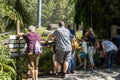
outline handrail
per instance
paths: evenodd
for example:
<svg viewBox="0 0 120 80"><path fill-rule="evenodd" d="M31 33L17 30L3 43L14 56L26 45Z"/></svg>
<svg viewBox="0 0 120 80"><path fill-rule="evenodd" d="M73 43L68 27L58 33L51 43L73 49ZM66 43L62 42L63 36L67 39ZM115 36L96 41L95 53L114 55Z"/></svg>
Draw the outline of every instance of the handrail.
<svg viewBox="0 0 120 80"><path fill-rule="evenodd" d="M0 33L0 36L2 36L12 33L10 32L3 32L5 33Z"/></svg>

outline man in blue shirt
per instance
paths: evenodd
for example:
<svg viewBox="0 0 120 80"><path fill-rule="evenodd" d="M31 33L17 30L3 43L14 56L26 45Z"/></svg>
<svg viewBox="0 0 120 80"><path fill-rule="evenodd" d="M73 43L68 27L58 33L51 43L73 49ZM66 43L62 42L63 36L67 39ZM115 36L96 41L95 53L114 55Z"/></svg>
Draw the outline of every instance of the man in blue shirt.
<svg viewBox="0 0 120 80"><path fill-rule="evenodd" d="M74 73L74 57L75 51L76 50L72 49L71 56L71 60L69 62L68 73ZM70 40L72 43L72 39L75 38L75 34L74 30L73 30L71 25L68 25L68 28L70 32Z"/></svg>

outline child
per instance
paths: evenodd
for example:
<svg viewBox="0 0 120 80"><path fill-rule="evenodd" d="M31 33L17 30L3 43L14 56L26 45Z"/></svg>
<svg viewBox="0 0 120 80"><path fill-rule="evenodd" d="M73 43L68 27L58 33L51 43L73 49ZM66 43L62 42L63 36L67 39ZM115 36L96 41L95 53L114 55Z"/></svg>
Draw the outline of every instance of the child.
<svg viewBox="0 0 120 80"><path fill-rule="evenodd" d="M81 39L82 43L81 48L79 54L77 54L77 56L80 64L79 68L80 67L83 65L83 68L86 69L86 60L87 56L86 58L87 54L87 45L83 38L83 36ZM84 62L82 60L83 58Z"/></svg>

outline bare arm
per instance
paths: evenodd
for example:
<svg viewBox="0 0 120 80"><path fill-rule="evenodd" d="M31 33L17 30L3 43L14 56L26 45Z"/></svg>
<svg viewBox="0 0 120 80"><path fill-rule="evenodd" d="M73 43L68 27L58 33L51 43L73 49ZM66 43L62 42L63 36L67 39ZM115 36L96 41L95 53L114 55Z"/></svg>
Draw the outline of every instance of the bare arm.
<svg viewBox="0 0 120 80"><path fill-rule="evenodd" d="M25 33L18 33L17 37L18 36L19 37L23 37L21 36Z"/></svg>
<svg viewBox="0 0 120 80"><path fill-rule="evenodd" d="M56 37L51 35L47 38L46 42L50 41L48 40L52 40Z"/></svg>
<svg viewBox="0 0 120 80"><path fill-rule="evenodd" d="M105 46L101 46L103 47L103 51L105 55L106 58L106 53Z"/></svg>
<svg viewBox="0 0 120 80"><path fill-rule="evenodd" d="M79 53L83 51L83 47L81 47Z"/></svg>

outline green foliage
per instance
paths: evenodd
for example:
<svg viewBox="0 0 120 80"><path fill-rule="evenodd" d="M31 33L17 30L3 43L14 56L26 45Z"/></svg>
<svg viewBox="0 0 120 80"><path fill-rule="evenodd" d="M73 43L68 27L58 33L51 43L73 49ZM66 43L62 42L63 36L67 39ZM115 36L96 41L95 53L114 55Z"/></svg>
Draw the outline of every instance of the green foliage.
<svg viewBox="0 0 120 80"><path fill-rule="evenodd" d="M105 38L103 37L110 38L110 34L111 30L110 32L111 26L112 24L119 25L120 25L120 5L119 7L120 1L118 0L77 0L76 2L75 9L76 13L75 14L75 20L74 18L75 24L76 22L78 26L82 20L84 24L84 28L88 27L86 28L90 27L88 26L92 27L99 38ZM92 22L91 20L92 17Z"/></svg>
<svg viewBox="0 0 120 80"><path fill-rule="evenodd" d="M17 76L17 80L21 80L26 78L26 74L28 70L27 65L27 56L20 56L13 59L16 61L16 70Z"/></svg>
<svg viewBox="0 0 120 80"><path fill-rule="evenodd" d="M9 56L8 58L8 48L4 46L1 46L0 44L0 52L1 50L0 55L0 80L16 80L16 76L17 74L15 70L16 70L15 62L12 58L11 60Z"/></svg>
<svg viewBox="0 0 120 80"><path fill-rule="evenodd" d="M31 1L27 0L4 0L0 2L0 32L5 32L5 31L10 29L10 30L14 29L13 30L17 29L15 28L16 26L16 21L19 20L20 20L21 24L20 26L22 27L23 26L27 26L32 24L35 25L37 20L37 14L36 16L37 12L37 5L36 7L37 3L37 0L36 1L34 0L29 0Z"/></svg>
<svg viewBox="0 0 120 80"><path fill-rule="evenodd" d="M44 23L41 23L45 26L46 26L50 23L57 23L61 20L64 20L66 24L67 23L73 23L74 13L74 4L73 0L48 0L50 1L46 0L43 0L42 9L42 22Z"/></svg>
<svg viewBox="0 0 120 80"><path fill-rule="evenodd" d="M25 27L29 26L30 25L36 25L37 21L37 3L38 5L37 0L17 0L15 6L15 10L16 8L17 12L19 12L22 17L23 22Z"/></svg>
<svg viewBox="0 0 120 80"><path fill-rule="evenodd" d="M5 36L0 36L0 80L16 80L17 73L16 72L16 67L15 62L16 64L15 60L14 60L10 58L8 52L9 54L9 50L7 45L2 45L1 42L2 41L6 39L8 39L8 35L3 35Z"/></svg>
<svg viewBox="0 0 120 80"><path fill-rule="evenodd" d="M41 56L40 55L39 64L39 70L46 73L49 73L49 71L53 70L53 63L52 56L53 54L50 48L49 47L45 47Z"/></svg>
<svg viewBox="0 0 120 80"><path fill-rule="evenodd" d="M21 26L28 27L30 25L35 25L37 24L38 8L38 0L4 0L0 2L0 32L5 32L7 30L13 30L11 29L15 30L16 24L16 20L20 19L21 25L19 26L23 27ZM49 22L50 23L57 23L61 20L64 20L66 24L71 23L73 23L74 15L75 11L74 10L75 0L48 0L50 1L46 0L43 0L42 5L42 26L47 26Z"/></svg>
<svg viewBox="0 0 120 80"><path fill-rule="evenodd" d="M15 10L14 6L9 3L9 1L3 1L5 2L1 2L0 5L0 32L4 32L6 28L11 27L11 25L15 25L17 19L21 20L21 22L22 22L20 14Z"/></svg>

